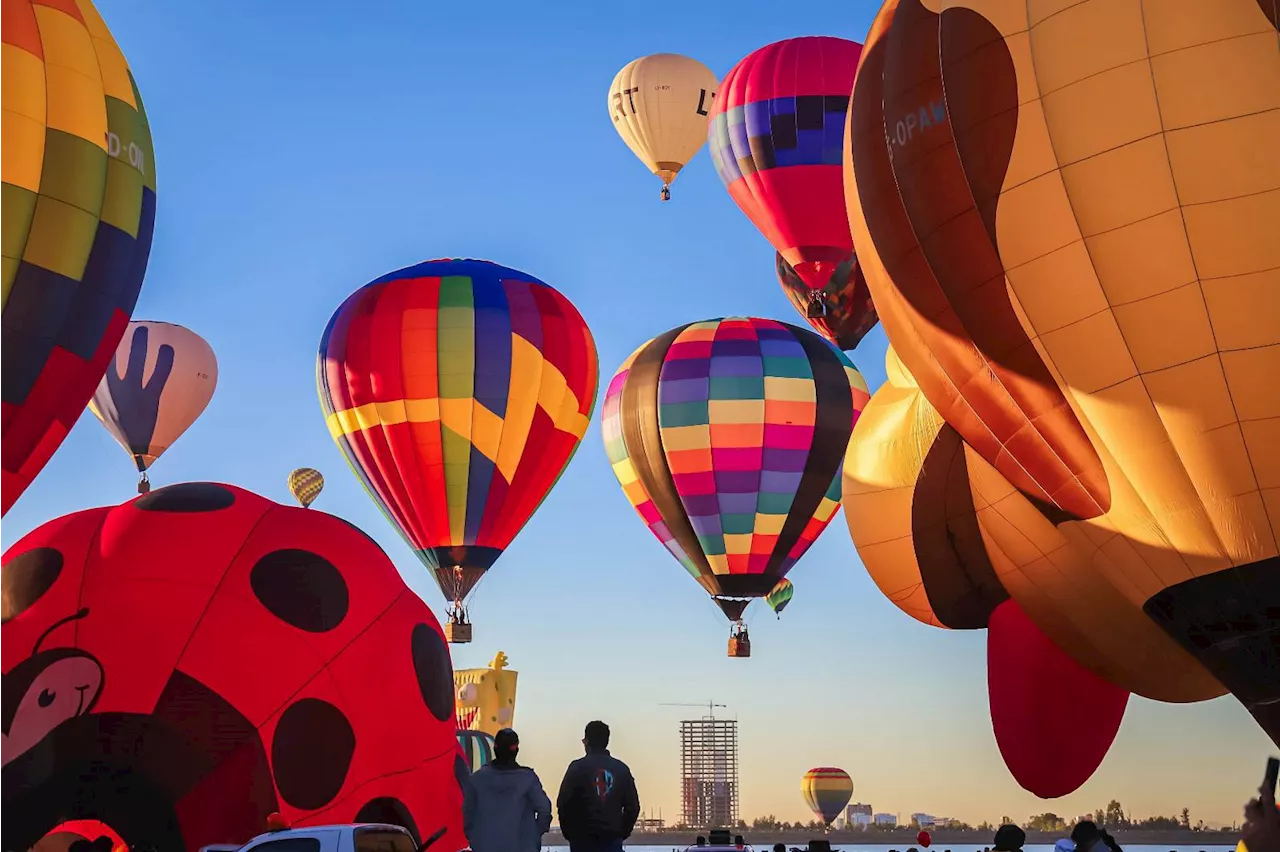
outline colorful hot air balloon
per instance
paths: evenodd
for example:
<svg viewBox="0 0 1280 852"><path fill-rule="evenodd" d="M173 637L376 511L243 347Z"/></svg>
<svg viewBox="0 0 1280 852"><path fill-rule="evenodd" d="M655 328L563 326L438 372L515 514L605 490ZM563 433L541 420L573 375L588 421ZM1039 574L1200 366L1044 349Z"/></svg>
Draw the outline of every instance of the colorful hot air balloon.
<svg viewBox="0 0 1280 852"><path fill-rule="evenodd" d="M782 288L811 325L843 349L852 349L877 320L856 256L845 210L841 165L848 103L861 50L858 43L834 37L805 37L773 43L748 55L726 75L708 125L709 149L718 174L734 200L779 253L776 265Z"/></svg>
<svg viewBox="0 0 1280 852"><path fill-rule="evenodd" d="M332 316L321 338L317 366L319 394L330 432L369 493L436 580L450 606L450 641L469 641L470 632L463 601L543 501L576 450L591 416L599 380L594 338L576 308L557 290L524 273L481 260L432 260L388 274L355 291Z"/></svg>
<svg viewBox="0 0 1280 852"><path fill-rule="evenodd" d="M790 602L794 594L794 587L790 579L782 578L765 597L766 602L774 612L780 615Z"/></svg>
<svg viewBox="0 0 1280 852"><path fill-rule="evenodd" d="M473 773L493 760L494 752L494 736L481 730L459 729L456 734L456 738L469 770Z"/></svg>
<svg viewBox="0 0 1280 852"><path fill-rule="evenodd" d="M705 65L691 58L675 54L661 53L635 59L622 68L614 77L608 92L608 108L616 130L630 149L662 182L661 199L666 202L670 197L669 186L706 141L706 122L716 94L717 78Z"/></svg>
<svg viewBox="0 0 1280 852"><path fill-rule="evenodd" d="M128 330L88 407L116 440L133 458L139 472L139 493L146 493L150 487L146 471L201 415L211 399L217 384L217 360L209 344L193 332L176 324L148 321L129 322Z"/></svg>
<svg viewBox="0 0 1280 852"><path fill-rule="evenodd" d="M324 486L324 477L319 471L308 467L294 469L288 476L288 486L291 493L303 508L309 508L322 491Z"/></svg>
<svg viewBox="0 0 1280 852"><path fill-rule="evenodd" d="M866 383L844 354L810 331L767 319L731 318L686 324L643 344L616 372L605 395L602 429L606 452L626 496L653 533L712 596L733 625L730 656L749 656L742 614L752 599L767 596L823 530L838 508L841 459L857 416L868 397Z"/></svg>
<svg viewBox="0 0 1280 852"><path fill-rule="evenodd" d="M104 22L89 0L3 0L3 224L3 339L0 514L6 513L51 457L82 412L117 348L140 291L151 243L155 211L155 169L150 130L132 74Z"/></svg>
<svg viewBox="0 0 1280 852"><path fill-rule="evenodd" d="M841 769L830 767L821 767L808 770L802 779L801 790L807 804L825 825L829 827L842 812L850 800L853 790L853 783L848 773Z"/></svg>
<svg viewBox="0 0 1280 852"><path fill-rule="evenodd" d="M1278 39L1280 22L1274 2L1120 3L1084 0L1065 10L1014 0L954 0L940 13L918 0L888 0L870 30L851 104L845 178L850 222L885 331L910 381L869 406L846 461L846 509L860 554L887 595L917 617L992 629L988 644L1033 626L1092 675L1151 699L1189 703L1232 691L1280 744L1280 618L1280 515L1278 511L1280 398L1280 245L1273 233L1280 216ZM992 673L992 710L1002 754L1024 788L1064 790L1073 780L1052 757L1067 743L1030 734L1018 717L1042 667L992 647L1005 671ZM1090 745L1075 752L1099 760L1113 731L1074 732ZM1026 616L996 629L1003 596ZM860 520L874 504L882 508L879 531ZM1087 716L1113 721L1119 698ZM1073 719L1034 720L1045 731ZM1089 49L1106 32L1106 50Z"/></svg>

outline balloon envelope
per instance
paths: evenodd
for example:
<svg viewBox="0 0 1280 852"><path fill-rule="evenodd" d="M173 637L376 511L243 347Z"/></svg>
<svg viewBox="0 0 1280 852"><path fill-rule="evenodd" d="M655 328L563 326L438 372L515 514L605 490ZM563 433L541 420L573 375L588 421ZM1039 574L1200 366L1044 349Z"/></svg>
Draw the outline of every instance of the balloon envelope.
<svg viewBox="0 0 1280 852"><path fill-rule="evenodd" d="M768 319L728 318L680 326L643 345L618 369L606 392L601 430L606 452L626 496L651 531L714 598L728 617L736 621L749 601L767 595L822 532L838 507L840 463L853 425L868 396L864 380L844 354L811 332Z"/></svg>
<svg viewBox="0 0 1280 852"><path fill-rule="evenodd" d="M1036 525L1044 579L1055 604L1038 613L1014 595L1037 625L1078 658L1054 631L1054 610L1085 611L1140 689L1200 701L1228 687L1280 743L1280 661L1274 653L1280 607L1280 514L1275 511L1280 462L1275 449L1280 407L1280 245L1273 233L1280 218L1276 151L1280 149L1280 70L1275 3L1244 0L1203 3L1079 3L1066 12L1016 0L949 2L940 14L918 0L891 0L882 7L866 41L851 108L845 196L860 259L888 336L931 404L970 448L1027 498L1049 529L1027 514L1019 532ZM1165 632L1184 653L1145 658L1126 634L1139 619ZM1117 621L1097 615L1090 587L1108 587L1129 612ZM1048 546L1056 541L1083 554L1068 571ZM1150 670L1176 661L1177 676L1158 678ZM1106 51L1088 50L1101 32L1111 40Z"/></svg>
<svg viewBox="0 0 1280 852"><path fill-rule="evenodd" d="M450 657L439 625L373 540L347 522L321 512L281 506L239 488L211 483L185 483L158 489L123 505L87 510L53 520L21 539L3 556L3 663L7 724L4 754L3 848L23 850L64 819L93 816L109 824L131 845L164 849L196 849L207 843L245 841L261 832L268 814L279 811L292 824L392 821L425 835L447 827L446 848L463 847L459 774L467 771L456 744Z"/></svg>
<svg viewBox="0 0 1280 852"><path fill-rule="evenodd" d="M309 507L324 489L324 477L320 472L312 468L304 468L293 469L288 478L288 486L291 493L303 508Z"/></svg>
<svg viewBox="0 0 1280 852"><path fill-rule="evenodd" d="M615 76L608 91L608 107L615 129L635 155L663 182L663 199L668 197L667 187L706 141L706 122L716 94L717 78L705 65L691 58L675 54L661 53L636 59L626 65Z"/></svg>
<svg viewBox="0 0 1280 852"><path fill-rule="evenodd" d="M1012 600L1000 604L992 615L987 637L988 689L993 730L1004 762L1020 785L1041 798L1055 798L1072 793L1091 777L1109 750L1123 718L1130 693L1093 674L1054 645Z"/></svg>
<svg viewBox="0 0 1280 852"><path fill-rule="evenodd" d="M205 410L216 388L218 372L216 357L209 344L193 332L177 324L148 321L136 321L131 323L89 406L93 413L116 440L134 459L139 471L145 471L186 431Z"/></svg>
<svg viewBox="0 0 1280 852"><path fill-rule="evenodd" d="M707 127L710 153L719 175L733 199L779 253L778 273L783 288L809 323L842 348L852 348L877 320L858 266L845 208L841 166L846 117L861 49L856 42L826 36L789 39L771 44L750 53L726 75ZM808 308L816 300L825 307L820 324Z"/></svg>
<svg viewBox="0 0 1280 852"><path fill-rule="evenodd" d="M42 0L3 0L4 153L3 160L3 345L0 417L1 514L7 511L49 460L82 412L116 350L141 288L152 239L156 199L155 166L149 125L129 66L90 0L67 3Z"/></svg>
<svg viewBox="0 0 1280 852"><path fill-rule="evenodd" d="M853 790L853 783L848 773L841 769L830 767L821 767L809 770L802 779L801 790L807 804L825 825L829 825L841 814L851 798Z"/></svg>
<svg viewBox="0 0 1280 852"><path fill-rule="evenodd" d="M459 729L456 734L458 744L462 751L470 772L473 773L493 760L494 752L494 737L484 731L467 729Z"/></svg>
<svg viewBox="0 0 1280 852"><path fill-rule="evenodd" d="M322 336L317 363L319 394L330 432L366 489L436 580L447 600L459 605L541 504L575 452L593 411L598 381L598 366L594 340L579 312L561 293L530 275L482 260L434 260L391 273L354 292L333 315Z"/></svg>
<svg viewBox="0 0 1280 852"><path fill-rule="evenodd" d="M774 612L779 614L787 607L794 595L794 587L790 579L784 578L766 595L766 602Z"/></svg>

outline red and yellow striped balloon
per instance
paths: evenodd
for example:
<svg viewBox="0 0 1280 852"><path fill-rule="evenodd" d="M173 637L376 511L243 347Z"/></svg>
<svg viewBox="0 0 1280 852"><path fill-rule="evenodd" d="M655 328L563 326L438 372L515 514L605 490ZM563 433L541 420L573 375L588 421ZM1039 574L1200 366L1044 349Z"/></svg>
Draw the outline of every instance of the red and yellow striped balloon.
<svg viewBox="0 0 1280 852"><path fill-rule="evenodd" d="M850 800L853 790L853 783L848 773L841 769L832 767L820 767L809 770L802 779L801 790L807 804L825 825L829 825L838 817Z"/></svg>
<svg viewBox="0 0 1280 852"><path fill-rule="evenodd" d="M598 381L598 362L593 338L581 315L563 295L534 277L484 260L434 260L391 273L354 292L334 314L323 334L317 365L319 393L330 432L372 497L431 572L447 599L457 608L532 515L558 479L582 439L593 409Z"/></svg>

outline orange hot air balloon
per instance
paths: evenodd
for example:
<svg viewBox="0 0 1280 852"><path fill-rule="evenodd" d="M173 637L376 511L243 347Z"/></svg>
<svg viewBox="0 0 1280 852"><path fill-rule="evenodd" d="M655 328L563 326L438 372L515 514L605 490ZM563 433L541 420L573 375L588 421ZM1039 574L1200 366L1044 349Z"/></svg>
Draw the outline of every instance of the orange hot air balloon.
<svg viewBox="0 0 1280 852"><path fill-rule="evenodd" d="M594 339L580 314L560 292L525 273L480 260L432 260L388 274L357 290L336 311L322 335L317 365L319 393L331 433L368 492L436 580L451 608L446 633L455 643L471 640L464 600L543 501L577 449L593 409L599 377Z"/></svg>
<svg viewBox="0 0 1280 852"><path fill-rule="evenodd" d="M983 627L1006 594L1057 649L1117 687L1162 701L1200 701L1231 690L1280 743L1280 667L1271 644L1279 629L1280 458L1275 452L1280 413L1280 244L1271 233L1280 215L1280 64L1277 11L1271 2L1080 2L1052 8L1015 0L888 0L866 41L851 104L845 163L846 201L860 260L901 371L867 408L846 460L845 509L859 551L882 590L916 618L950 626ZM859 520L874 505L884 508L879 530Z"/></svg>

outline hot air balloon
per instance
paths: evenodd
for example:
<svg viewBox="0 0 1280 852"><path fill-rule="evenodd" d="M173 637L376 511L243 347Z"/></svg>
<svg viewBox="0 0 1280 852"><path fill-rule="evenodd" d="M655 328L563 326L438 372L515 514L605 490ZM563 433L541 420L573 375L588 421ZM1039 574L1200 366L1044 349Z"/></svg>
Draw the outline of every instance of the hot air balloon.
<svg viewBox="0 0 1280 852"><path fill-rule="evenodd" d="M606 452L626 496L652 532L713 598L732 623L729 656L749 656L750 644L741 616L750 601L767 595L823 531L838 507L840 463L853 425L868 396L865 382L844 354L810 331L767 319L729 318L682 325L642 345L621 367L608 385L601 426Z"/></svg>
<svg viewBox="0 0 1280 852"><path fill-rule="evenodd" d="M462 752L469 770L473 773L493 760L494 752L494 736L481 730L459 729L456 733L457 743Z"/></svg>
<svg viewBox="0 0 1280 852"><path fill-rule="evenodd" d="M794 594L793 582L783 577L765 597L765 601L776 614L780 615L790 602Z"/></svg>
<svg viewBox="0 0 1280 852"><path fill-rule="evenodd" d="M716 95L717 78L705 65L691 58L675 54L661 53L635 59L622 68L614 77L608 92L608 108L616 130L630 149L662 182L661 199L670 200L670 186L679 172L699 150L706 140L706 121Z"/></svg>
<svg viewBox="0 0 1280 852"><path fill-rule="evenodd" d="M64 821L89 816L111 825L132 848L189 849L255 836L273 812L294 825L389 821L426 836L445 827L444 849L463 848L462 803L468 768L456 744L450 656L441 629L427 606L410 590L384 552L363 532L333 515L276 504L244 489L199 481L162 487L117 506L88 509L49 521L17 542L3 556L2 658L5 707L2 849L27 849Z"/></svg>
<svg viewBox="0 0 1280 852"><path fill-rule="evenodd" d="M322 491L324 486L324 477L319 471L312 468L304 467L293 470L288 476L288 487L293 496L303 508L309 508Z"/></svg>
<svg viewBox="0 0 1280 852"><path fill-rule="evenodd" d="M843 811L850 799L853 791L853 783L849 774L840 768L821 767L808 770L802 779L801 790L807 804L810 808L828 828Z"/></svg>
<svg viewBox="0 0 1280 852"><path fill-rule="evenodd" d="M784 291L814 328L844 349L852 349L876 321L875 311L857 261L845 211L841 166L847 107L862 46L855 42L833 37L802 37L770 44L748 55L726 75L707 127L710 153L718 174L734 200L777 251L776 268Z"/></svg>
<svg viewBox="0 0 1280 852"><path fill-rule="evenodd" d="M0 514L6 513L52 456L82 412L117 349L141 288L151 243L155 212L155 166L149 125L131 71L101 17L89 0L3 0L3 76L6 81L3 106L3 346L0 471Z"/></svg>
<svg viewBox="0 0 1280 852"><path fill-rule="evenodd" d="M211 399L217 384L217 360L209 344L193 332L177 324L148 321L129 322L128 330L89 405L91 411L116 440L132 457L139 473L138 493L146 493L150 487L147 470L201 415Z"/></svg>
<svg viewBox="0 0 1280 852"><path fill-rule="evenodd" d="M465 599L541 503L575 452L594 408L599 373L594 341L580 314L562 294L532 276L483 260L432 260L385 275L356 291L335 312L322 335L317 363L318 392L331 434L370 495L434 577L450 606L446 633L453 642L471 641Z"/></svg>
<svg viewBox="0 0 1280 852"><path fill-rule="evenodd" d="M1272 647L1279 630L1280 514L1270 511L1280 470L1274 450L1280 406L1280 245L1271 233L1280 214L1275 152L1280 149L1280 75L1275 4L1246 0L1191 4L1081 2L1064 11L1011 0L953 2L939 15L917 0L889 0L868 35L851 106L844 177L851 226L880 317L913 388L919 418L907 418L902 388L870 406L846 463L846 512L860 553L887 594L918 617L985 627L1004 594L1057 649L1118 688L1160 700L1189 703L1232 691L1280 744L1280 665ZM1050 766L1040 755L1009 756L1035 737L1007 737L996 728L1009 768ZM932 489L933 507L908 520L895 489ZM1055 787L1065 780L1041 769L1015 772L1027 789ZM954 472L941 487L911 480L934 463ZM886 509L878 532L858 520L874 501ZM1107 32L1107 50L1086 49Z"/></svg>

